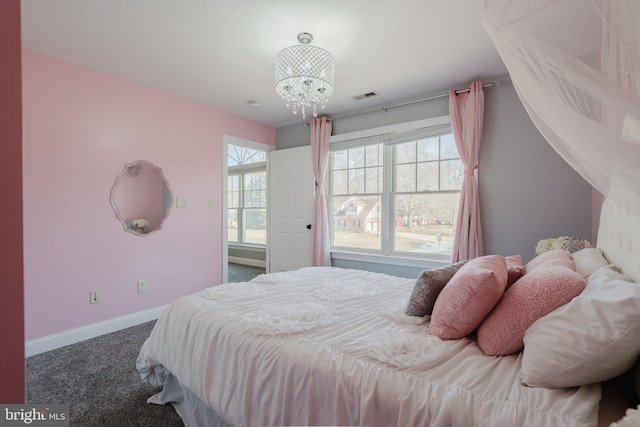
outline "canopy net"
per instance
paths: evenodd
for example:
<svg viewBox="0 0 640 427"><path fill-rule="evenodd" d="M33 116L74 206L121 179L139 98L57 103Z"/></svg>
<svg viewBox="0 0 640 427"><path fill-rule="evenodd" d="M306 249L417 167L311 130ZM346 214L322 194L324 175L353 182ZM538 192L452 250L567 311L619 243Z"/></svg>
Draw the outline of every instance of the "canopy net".
<svg viewBox="0 0 640 427"><path fill-rule="evenodd" d="M518 95L536 127L557 152L595 188L604 194L608 194L612 178L618 174L638 180L640 169L640 0L485 0L482 21L506 65Z"/></svg>

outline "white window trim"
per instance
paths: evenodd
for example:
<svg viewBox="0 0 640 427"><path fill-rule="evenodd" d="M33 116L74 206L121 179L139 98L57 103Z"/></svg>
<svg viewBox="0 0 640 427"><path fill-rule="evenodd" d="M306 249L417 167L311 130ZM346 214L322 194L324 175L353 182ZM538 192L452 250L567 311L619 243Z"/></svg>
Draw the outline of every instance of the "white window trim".
<svg viewBox="0 0 640 427"><path fill-rule="evenodd" d="M419 128L450 124L451 122L449 115L415 121L396 124L375 128L369 129L331 136L330 142L334 143L361 138L364 138L389 133L407 131Z"/></svg>
<svg viewBox="0 0 640 427"><path fill-rule="evenodd" d="M239 244L235 242L229 242L228 247L231 248L241 250L246 250L265 253L266 251L266 245L248 244L249 243L243 244Z"/></svg>
<svg viewBox="0 0 640 427"><path fill-rule="evenodd" d="M228 166L228 174L245 173L249 173L259 171L266 171L266 161L265 162L261 162L251 163L242 165Z"/></svg>
<svg viewBox="0 0 640 427"><path fill-rule="evenodd" d="M451 262L449 258L440 260L434 257L424 258L403 257L392 255L385 255L377 253L371 254L360 252L352 252L341 250L331 250L331 259L360 262L364 262L396 266L420 268L424 269L437 268L450 264Z"/></svg>
<svg viewBox="0 0 640 427"><path fill-rule="evenodd" d="M436 267L450 263L450 256L430 254L420 257L415 257L410 254L405 255L400 252L391 252L393 235L389 234L387 238L382 237L381 246L381 252L367 253L366 249L351 253L350 248L331 245L331 257L337 259L364 262L369 262L399 266L416 267L422 267L426 264L432 264ZM388 133L408 131L420 128L451 124L450 114L416 121L395 124L331 136L330 140L332 144L361 138L365 138ZM387 146L383 152L385 164L391 160L391 147ZM392 174L385 174L385 188L391 188ZM383 214L387 221L386 227L393 227L393 219L391 215ZM382 198L391 198L391 192L382 192ZM329 218L333 217L328 203L327 209ZM382 203L390 208L389 199ZM329 225L330 232L333 232L332 220Z"/></svg>

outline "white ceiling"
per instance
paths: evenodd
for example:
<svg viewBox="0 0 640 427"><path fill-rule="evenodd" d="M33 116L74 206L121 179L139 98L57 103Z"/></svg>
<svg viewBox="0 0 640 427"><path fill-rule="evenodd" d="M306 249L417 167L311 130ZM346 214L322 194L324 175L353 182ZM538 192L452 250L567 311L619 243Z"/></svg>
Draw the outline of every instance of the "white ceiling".
<svg viewBox="0 0 640 427"><path fill-rule="evenodd" d="M314 2L302 0L22 0L22 47L276 127L301 121L300 114L294 116L274 90L274 60L280 50L297 43L297 33L310 32L314 37L313 44L330 51L336 60L336 89L323 113L333 116L343 113L444 92L450 87L461 88L478 79L485 81L506 74L506 69L481 23L482 0L327 0ZM358 101L352 97L372 91L379 93L376 97ZM258 100L262 105L257 108L249 105L248 100Z"/></svg>

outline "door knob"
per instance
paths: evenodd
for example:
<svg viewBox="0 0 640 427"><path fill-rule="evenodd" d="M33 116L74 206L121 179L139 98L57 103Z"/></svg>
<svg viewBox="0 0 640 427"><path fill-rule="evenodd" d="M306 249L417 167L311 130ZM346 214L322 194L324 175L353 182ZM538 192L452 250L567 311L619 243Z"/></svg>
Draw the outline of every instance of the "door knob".
<svg viewBox="0 0 640 427"><path fill-rule="evenodd" d="M310 224L309 224L305 227L309 230L313 229L312 228L312 225Z"/></svg>

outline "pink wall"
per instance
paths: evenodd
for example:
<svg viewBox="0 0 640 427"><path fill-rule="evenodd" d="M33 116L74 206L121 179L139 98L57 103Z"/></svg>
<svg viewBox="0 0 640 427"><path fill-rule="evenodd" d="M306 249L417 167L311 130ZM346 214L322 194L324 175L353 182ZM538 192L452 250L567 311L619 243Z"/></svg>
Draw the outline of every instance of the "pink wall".
<svg viewBox="0 0 640 427"><path fill-rule="evenodd" d="M26 339L32 339L166 304L177 297L220 283L222 275L222 145L223 133L275 146L275 128L264 125L29 51L23 50L24 220ZM161 231L141 238L125 231L111 208L109 195L115 180L125 164L137 160L148 160L161 167L174 196L187 197L187 208L176 209L174 205ZM89 290L101 290L101 303L89 305ZM140 279L148 280L148 292L138 295L135 283ZM215 209L208 209L208 197L216 199Z"/></svg>
<svg viewBox="0 0 640 427"><path fill-rule="evenodd" d="M0 270L2 274L0 306L0 316L2 349L0 353L0 403L7 404L25 403L25 388L23 276L22 195L22 146L21 64L20 60L21 50L20 0L4 1L0 2L0 76L0 164L0 183L2 183L2 208L0 212L0 235L2 236L0 250Z"/></svg>

